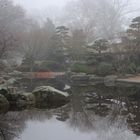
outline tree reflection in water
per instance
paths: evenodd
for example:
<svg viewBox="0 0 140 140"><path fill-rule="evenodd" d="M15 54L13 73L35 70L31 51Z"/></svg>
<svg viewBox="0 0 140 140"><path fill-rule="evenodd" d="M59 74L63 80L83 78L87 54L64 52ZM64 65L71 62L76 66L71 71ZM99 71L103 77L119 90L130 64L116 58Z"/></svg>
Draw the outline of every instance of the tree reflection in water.
<svg viewBox="0 0 140 140"><path fill-rule="evenodd" d="M140 113L140 89L135 87L106 87L103 85L97 85L93 87L72 87L71 92L73 93L71 99L70 103L62 107L55 109L48 110L46 109L41 110L34 109L22 111L10 111L4 114L0 114L0 140L12 140L16 137L20 136L26 128L26 123L31 120L34 121L45 122L46 120L49 121L54 118L58 121L64 122L69 128L67 129L74 129L78 130L82 133L92 133L92 132L96 133L96 140L123 140L121 139L128 140L138 140L140 135L140 117L139 119Z"/></svg>
<svg viewBox="0 0 140 140"><path fill-rule="evenodd" d="M103 85L97 85L93 87L88 87L78 88L76 86L73 90L73 96L71 104L71 108L70 125L74 127L78 127L80 130L85 131L92 131L98 128L104 128L104 130L108 129L114 126L122 131L128 129L134 133L139 136L140 134L140 117L139 119L140 113L140 89L135 87L107 87ZM102 125L97 127L97 122L102 122L103 120L105 121Z"/></svg>
<svg viewBox="0 0 140 140"><path fill-rule="evenodd" d="M0 117L0 139L3 140L11 140L15 137L19 137L19 134L23 131L25 127L25 123L22 119L22 118L19 113L13 112L9 112L5 114L1 114Z"/></svg>

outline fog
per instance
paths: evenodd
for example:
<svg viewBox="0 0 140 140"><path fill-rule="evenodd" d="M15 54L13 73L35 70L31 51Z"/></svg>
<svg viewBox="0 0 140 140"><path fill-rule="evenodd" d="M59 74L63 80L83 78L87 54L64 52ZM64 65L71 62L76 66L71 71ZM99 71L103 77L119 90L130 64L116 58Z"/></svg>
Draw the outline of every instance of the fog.
<svg viewBox="0 0 140 140"><path fill-rule="evenodd" d="M66 121L70 117L69 125L74 128L78 126L81 132L86 128L100 128L92 122L102 122L104 128L99 130L99 134L103 136L110 133L111 139L116 138L120 140L124 138L128 140L131 135L133 140L132 130L137 136L133 138L137 138L140 134L140 95L139 97L140 90L135 87L131 89L122 88L124 84L117 90L116 84L126 82L136 84L140 83L140 0L0 0L0 88L2 93L0 93L0 110L6 105L19 105L22 109L29 104L35 104L40 107L59 107L57 101L63 105L69 100L62 96L67 93L60 92L66 90L70 95L70 102L66 109L66 113L61 109L55 113L55 117L58 113L57 121ZM123 129L128 123L127 133L121 129L119 133L115 131L107 131L110 130L115 130L117 127L110 127L115 120L120 120L120 116L123 120L118 124L125 123ZM14 130L11 123L8 120L4 128L0 129L0 140L3 132ZM102 120L105 117L111 121L109 128ZM61 132L65 134L65 126ZM98 115L99 121L93 116ZM110 91L107 86L113 86ZM5 120L2 115L2 125ZM78 134L79 138L81 140L81 134ZM32 123L30 127L35 127ZM120 129L120 124L116 126ZM130 130L130 135L126 136ZM126 96L121 97L122 93ZM84 135L88 138L90 135ZM107 117L110 113L111 117ZM54 87L60 90L55 90ZM83 87L86 87L85 92ZM106 86L102 85L104 82ZM39 106L41 102L43 105ZM32 136L30 133L28 137ZM21 126L14 122L16 125ZM28 94L25 92L31 92ZM116 97L114 99L112 95Z"/></svg>
<svg viewBox="0 0 140 140"><path fill-rule="evenodd" d="M67 2L72 1L77 1L75 0L50 0L52 1L48 0L13 0L15 3L20 5L24 7L27 11L32 13L36 10L41 10L45 9L50 6L56 6L60 8L62 8ZM140 1L138 0L129 0L131 4L130 3L129 9L132 10L137 10L136 12L140 12L138 10L140 10ZM123 1L125 0L121 0Z"/></svg>
<svg viewBox="0 0 140 140"><path fill-rule="evenodd" d="M71 46L71 48L79 50L80 46L86 46L93 43L96 40L100 38L106 39L110 42L114 42L114 40L121 40L122 36L125 34L131 23L132 19L140 15L140 0L50 0L0 0L1 4L1 7L3 7L3 3L6 2L10 4L5 9L1 8L1 13L0 13L3 18L1 18L1 26L5 25L7 30L5 34L6 37L9 42L7 46L11 43L15 45L11 45L13 46L20 46L17 53L17 47L15 52L10 53L10 57L16 54L19 54L22 56L27 55L27 52L34 53L38 52L38 55L44 55L49 52L50 54L50 41L48 41L55 33L56 28L62 26L66 27L62 29L60 28L58 32L63 35L68 37L71 43L70 44L66 43L63 39L61 40L64 46ZM9 55L9 47L6 49L2 49L5 46L1 45L2 55ZM10 41L9 36L7 36L12 30L12 34L19 44L17 42ZM30 40L25 39L25 35L21 34L21 32L28 33L27 30L32 32L28 35ZM65 34L64 35L62 30L68 30ZM47 29L45 33L41 32L45 30L43 29ZM83 54L85 51L84 49L80 49L80 51L83 50ZM17 37L17 32L21 35ZM38 45L35 48L35 44L40 44ZM40 45L43 48L39 49ZM36 37L39 35L40 39ZM48 40L43 39L46 37ZM75 42L78 40L79 38L79 42ZM7 26L10 28L8 30ZM51 51L54 53L54 50ZM40 30L40 26L42 27ZM73 39L77 38L77 40ZM3 50L5 51L3 54ZM33 35L38 34L35 36Z"/></svg>
<svg viewBox="0 0 140 140"><path fill-rule="evenodd" d="M69 1L71 0L50 0L52 1L48 0L35 0L37 1L31 0L13 0L15 3L20 5L24 7L28 12L32 13L36 10L37 12L38 10L41 11L44 9L48 8L49 6L52 7L52 6L55 7L53 6L61 8Z"/></svg>
<svg viewBox="0 0 140 140"><path fill-rule="evenodd" d="M90 50L86 47L94 43L97 40L101 39L106 40L111 43L121 42L126 33L131 23L132 19L136 18L140 13L140 4L139 0L50 0L0 0L1 12L1 25L0 29L6 28L7 29L1 32L1 50L1 58L12 58L16 56L22 57L31 61L34 61L46 59L53 61L57 61L65 66L66 63L70 61L79 61L79 58ZM11 45L13 48L8 49ZM97 52L100 52L97 47ZM66 57L71 56L71 59ZM6 4L5 8L2 6ZM120 47L119 49L125 49ZM74 53L76 52L80 54Z"/></svg>

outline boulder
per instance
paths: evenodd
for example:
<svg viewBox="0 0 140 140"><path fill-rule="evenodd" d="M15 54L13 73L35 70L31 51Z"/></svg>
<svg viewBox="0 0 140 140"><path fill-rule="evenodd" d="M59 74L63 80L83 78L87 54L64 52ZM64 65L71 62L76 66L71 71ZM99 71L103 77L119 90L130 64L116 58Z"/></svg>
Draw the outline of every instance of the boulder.
<svg viewBox="0 0 140 140"><path fill-rule="evenodd" d="M37 107L41 107L54 108L64 105L69 101L69 94L67 92L63 92L54 88L50 86L40 86L42 87L37 87L33 92L33 93L35 97Z"/></svg>
<svg viewBox="0 0 140 140"><path fill-rule="evenodd" d="M8 92L8 88L4 87L6 86L1 85L0 88L0 94L4 95L5 96Z"/></svg>
<svg viewBox="0 0 140 140"><path fill-rule="evenodd" d="M18 94L18 95L16 103L17 107L21 107L34 106L35 104L35 98L33 94L31 93L22 93Z"/></svg>
<svg viewBox="0 0 140 140"><path fill-rule="evenodd" d="M12 87L4 88L4 87L2 88L1 86L0 93L0 94L6 98L11 106L21 107L25 106L24 107L26 106L35 105L35 98L33 94L31 93L17 93L17 92L16 88Z"/></svg>
<svg viewBox="0 0 140 140"><path fill-rule="evenodd" d="M16 89L13 87L7 87L9 88L4 87L0 87L0 94L4 96L8 101L10 105L15 104L16 104L17 98L18 98L18 94L16 93Z"/></svg>
<svg viewBox="0 0 140 140"><path fill-rule="evenodd" d="M7 99L2 95L0 93L0 114L1 112L1 111L5 110L9 107L9 103Z"/></svg>
<svg viewBox="0 0 140 140"><path fill-rule="evenodd" d="M6 82L6 80L2 77L0 77L0 85L7 83Z"/></svg>

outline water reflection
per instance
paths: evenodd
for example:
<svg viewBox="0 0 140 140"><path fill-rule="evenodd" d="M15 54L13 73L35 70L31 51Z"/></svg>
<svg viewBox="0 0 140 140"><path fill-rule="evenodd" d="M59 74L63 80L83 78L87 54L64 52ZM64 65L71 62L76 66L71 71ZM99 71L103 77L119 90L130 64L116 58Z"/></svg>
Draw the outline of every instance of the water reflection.
<svg viewBox="0 0 140 140"><path fill-rule="evenodd" d="M97 85L93 87L72 87L71 91L72 93L71 102L64 106L56 109L46 110L33 109L21 111L10 111L4 114L0 114L0 140L47 140L59 140L57 139L66 140L86 140L140 140L140 105L140 89L135 87L106 87L103 85Z"/></svg>
<svg viewBox="0 0 140 140"><path fill-rule="evenodd" d="M21 133L25 128L25 121L22 121L20 114L15 112L13 113L9 112L6 114L1 114L0 117L0 140L12 140L16 137L20 137L19 136Z"/></svg>

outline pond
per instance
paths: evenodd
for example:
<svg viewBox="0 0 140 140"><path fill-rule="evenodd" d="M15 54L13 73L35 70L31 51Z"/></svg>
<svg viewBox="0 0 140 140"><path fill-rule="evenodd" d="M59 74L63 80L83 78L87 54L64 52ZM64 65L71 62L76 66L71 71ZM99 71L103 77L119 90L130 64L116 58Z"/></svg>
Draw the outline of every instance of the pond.
<svg viewBox="0 0 140 140"><path fill-rule="evenodd" d="M53 109L47 109L31 108L22 110L10 108L6 113L6 111L0 114L0 140L140 140L140 88L136 87L120 87L122 86L107 87L102 84L97 84L99 85L84 87L71 87L70 91L71 95L71 101L67 104L61 107ZM60 85L60 90L62 87Z"/></svg>

